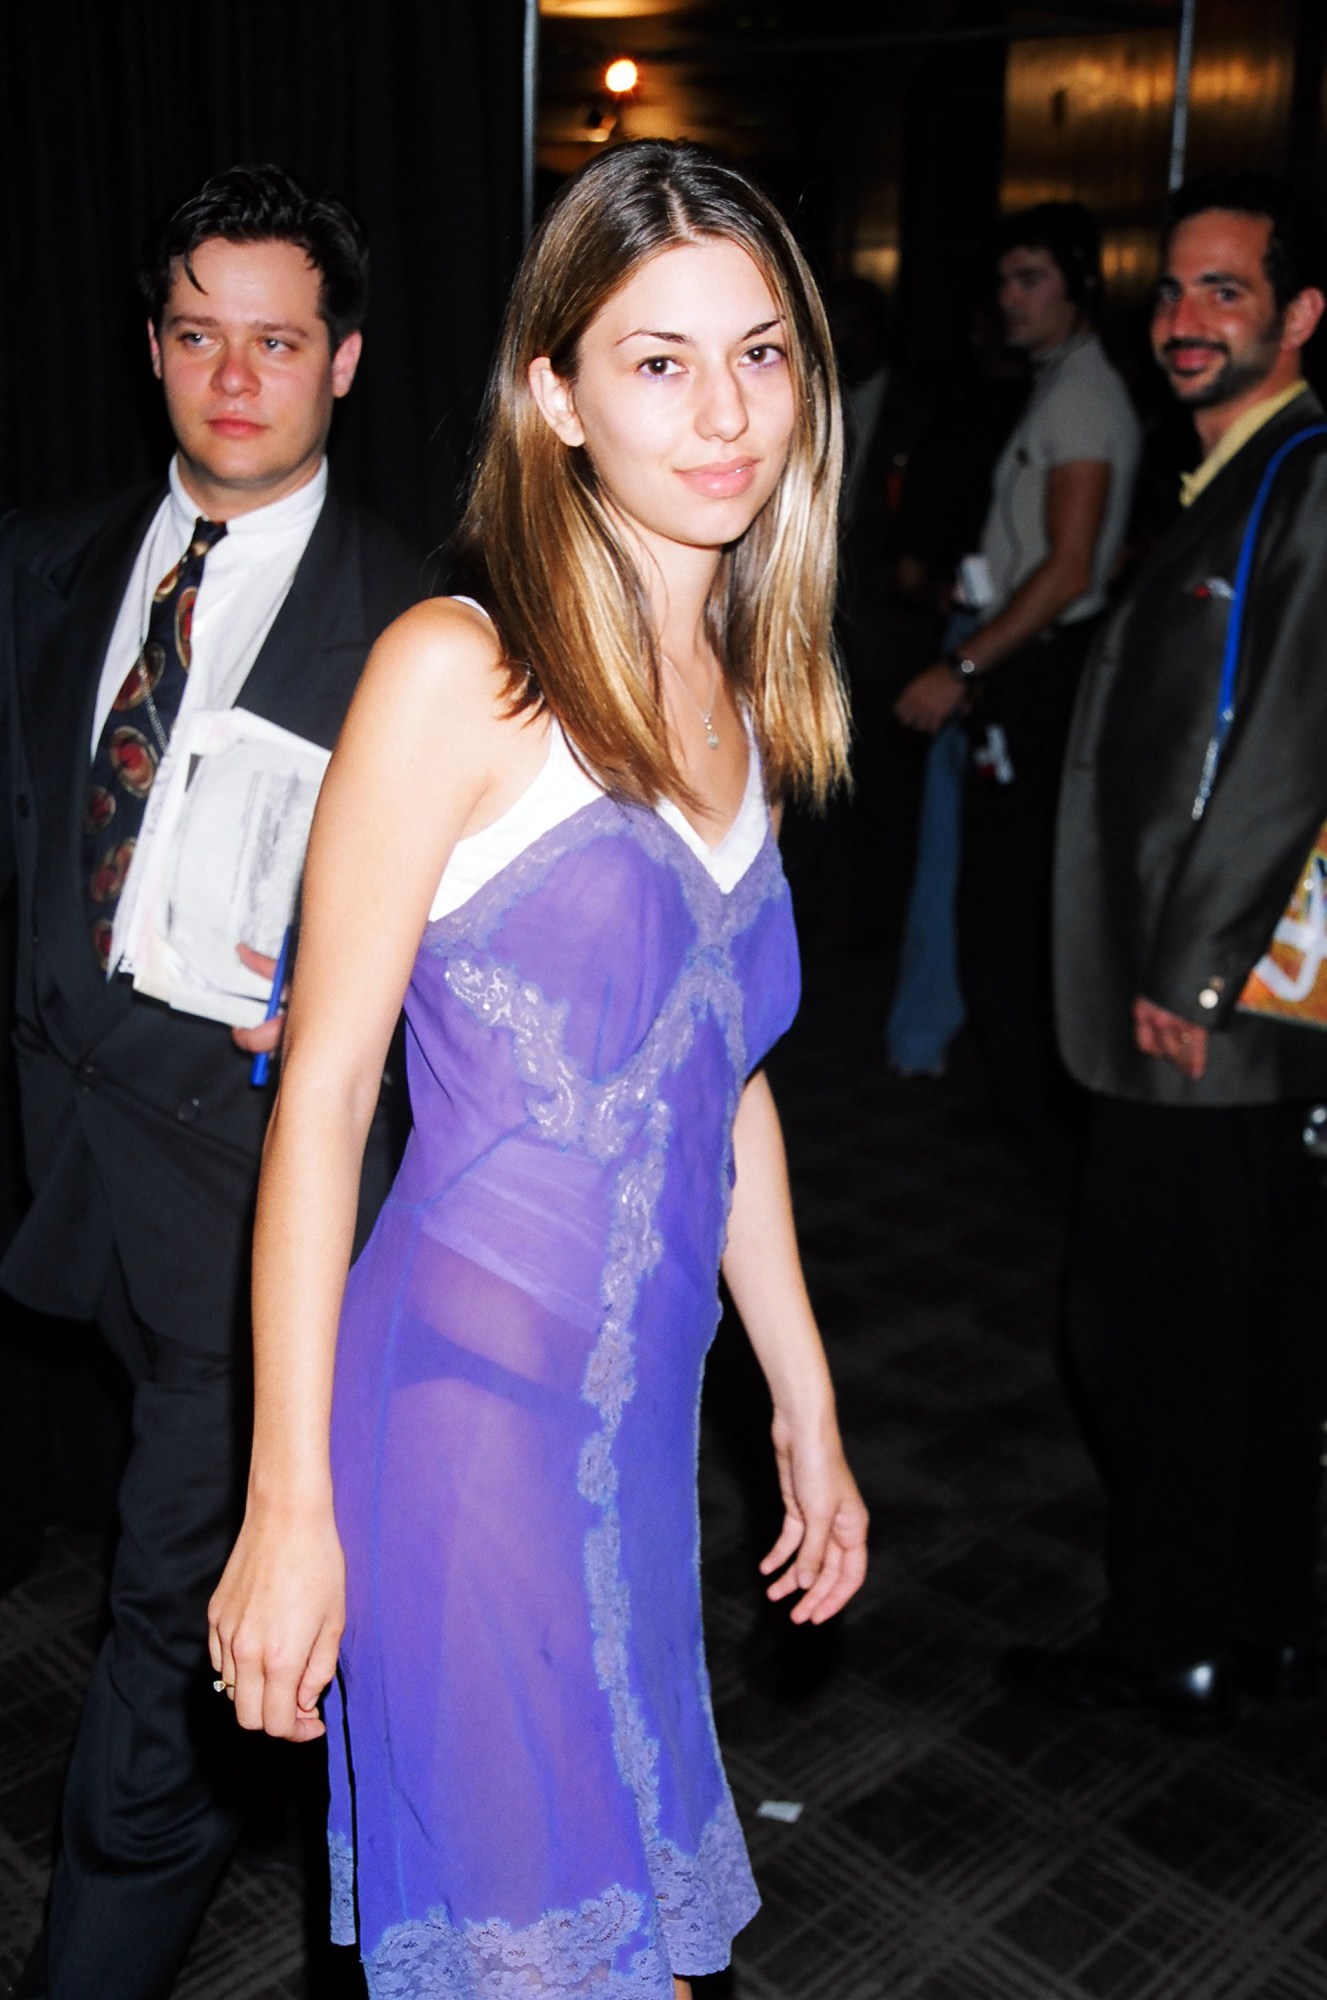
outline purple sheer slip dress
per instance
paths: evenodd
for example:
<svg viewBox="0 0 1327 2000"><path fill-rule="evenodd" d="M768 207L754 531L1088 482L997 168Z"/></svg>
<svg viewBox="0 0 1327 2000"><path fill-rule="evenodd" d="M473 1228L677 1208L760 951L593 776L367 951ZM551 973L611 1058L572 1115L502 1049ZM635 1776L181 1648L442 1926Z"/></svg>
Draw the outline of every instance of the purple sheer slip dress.
<svg viewBox="0 0 1327 2000"><path fill-rule="evenodd" d="M392 1195L349 1280L338 1351L332 1438L337 1513L348 1562L348 1614L339 1681L328 1699L334 1937L359 1945L374 2000L673 2000L672 1979L719 1970L758 1901L714 1733L701 1637L695 1468L701 1372L718 1317L717 1276L732 1184L731 1126L743 1082L793 1018L799 978L789 898L755 772L755 857L726 892L682 833L658 814L597 795L535 838L461 905L427 926L407 997L413 1135Z"/></svg>

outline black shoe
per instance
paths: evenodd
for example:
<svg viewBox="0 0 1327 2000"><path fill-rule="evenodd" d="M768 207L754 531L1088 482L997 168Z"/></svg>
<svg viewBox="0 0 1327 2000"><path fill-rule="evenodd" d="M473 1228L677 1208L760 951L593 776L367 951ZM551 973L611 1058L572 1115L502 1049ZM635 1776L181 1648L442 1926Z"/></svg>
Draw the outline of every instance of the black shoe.
<svg viewBox="0 0 1327 2000"><path fill-rule="evenodd" d="M1204 1660L1169 1669L1135 1669L1094 1645L1066 1648L1015 1648L1002 1655L997 1666L996 1681L1008 1692L1081 1714L1136 1714L1180 1731L1214 1732L1232 1725L1240 1711L1240 1681L1234 1669L1223 1659Z"/></svg>
<svg viewBox="0 0 1327 2000"><path fill-rule="evenodd" d="M1270 1642L1241 1641L1236 1656L1241 1684L1247 1692L1261 1699L1279 1702L1312 1702L1319 1692L1319 1658L1316 1646L1310 1642Z"/></svg>

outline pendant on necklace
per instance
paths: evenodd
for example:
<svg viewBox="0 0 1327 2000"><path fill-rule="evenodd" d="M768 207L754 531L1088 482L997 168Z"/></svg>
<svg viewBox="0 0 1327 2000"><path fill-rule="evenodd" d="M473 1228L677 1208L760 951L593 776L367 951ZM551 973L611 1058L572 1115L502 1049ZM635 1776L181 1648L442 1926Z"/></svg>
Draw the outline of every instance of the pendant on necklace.
<svg viewBox="0 0 1327 2000"><path fill-rule="evenodd" d="M720 669L716 660L709 709L704 709L691 691L672 660L665 653L660 656L665 667L671 672L685 696L698 715L706 732L707 745L712 752L720 748L720 740L713 721L714 710L717 702L720 682Z"/></svg>

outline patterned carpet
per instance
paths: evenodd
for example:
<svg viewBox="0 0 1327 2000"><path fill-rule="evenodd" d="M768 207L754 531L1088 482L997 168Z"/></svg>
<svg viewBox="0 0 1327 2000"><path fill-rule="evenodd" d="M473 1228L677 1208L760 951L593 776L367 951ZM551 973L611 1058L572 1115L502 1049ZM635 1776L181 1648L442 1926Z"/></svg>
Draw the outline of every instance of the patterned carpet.
<svg viewBox="0 0 1327 2000"><path fill-rule="evenodd" d="M891 1083L878 1063L879 969L871 960L815 954L819 966L801 1022L774 1066L788 1127L808 1269L833 1356L850 1447L874 1514L874 1566L867 1592L838 1630L796 1634L760 1604L753 1562L771 1535L772 1484L760 1389L738 1333L725 1325L711 1366L703 1485L708 1629L718 1724L766 1906L739 1942L734 1976L698 1983L703 2000L1322 2000L1327 1993L1327 1740L1320 1713L1254 1708L1230 1735L1202 1743L1119 1722L1046 1719L995 1694L990 1664L1006 1643L1075 1637L1091 1619L1100 1522L1094 1484L1056 1382L1052 1350L1064 1192L1042 1185L988 1117L969 1055L941 1083ZM97 1624L100 1564L92 1537L53 1531L37 1574L0 1604L0 1987L7 1991L36 1928L60 1769ZM357 1990L346 1969L320 1953L306 1971L306 1899L300 1828L312 1815L285 1805L291 1762L276 1762L268 1814L225 1880L178 1989L178 2000L325 2000ZM802 1811L762 1817L769 1803Z"/></svg>

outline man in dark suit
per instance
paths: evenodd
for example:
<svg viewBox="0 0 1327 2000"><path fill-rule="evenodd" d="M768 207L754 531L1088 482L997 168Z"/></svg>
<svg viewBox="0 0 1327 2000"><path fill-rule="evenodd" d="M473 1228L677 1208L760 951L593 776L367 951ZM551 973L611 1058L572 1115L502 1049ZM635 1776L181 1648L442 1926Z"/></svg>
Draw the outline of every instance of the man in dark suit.
<svg viewBox="0 0 1327 2000"><path fill-rule="evenodd" d="M331 746L375 635L420 593L419 566L391 532L327 487L324 450L334 405L354 380L367 292L366 250L357 224L336 201L308 197L277 168L220 174L169 219L144 270L150 346L177 446L167 483L9 522L0 545L0 644L9 796L0 861L19 898L16 1036L30 1208L0 1269L0 1285L34 1308L94 1322L133 1382L133 1443L124 1479L108 1634L97 1660L68 1775L47 1925L20 1991L67 2000L144 2000L166 1993L239 1830L210 1734L226 1705L210 1690L205 1608L234 1531L247 1420L247 1249L269 1093L250 1086L248 1055L274 1043L280 1025L233 1031L142 997L116 969L111 942L118 894L150 831L145 802L178 715L237 704L303 737ZM366 1177L369 1202L384 1192L389 1150L384 1118Z"/></svg>
<svg viewBox="0 0 1327 2000"><path fill-rule="evenodd" d="M886 935L902 909L922 766L915 746L894 723L891 710L896 691L934 644L939 619L927 603L906 597L897 586L902 510L912 456L930 415L927 400L897 364L891 348L889 301L874 282L849 275L830 282L824 296L843 393L845 466L839 513L841 539L836 633L851 694L854 729L852 800L840 800L824 818L789 812L783 845L802 921L814 931L836 931L866 939Z"/></svg>
<svg viewBox="0 0 1327 2000"><path fill-rule="evenodd" d="M1109 1504L1108 1591L1096 1645L1021 1651L1002 1662L1005 1684L1074 1709L1133 1711L1184 1727L1219 1727L1232 1719L1245 1693L1288 1699L1314 1692L1318 1465L1326 1392L1311 1178L1300 1141L1305 1101L1327 1093L1327 1035L1238 1009L1248 975L1267 947L1327 812L1327 439L1301 442L1274 473L1249 581L1232 724L1213 767L1223 652L1241 545L1262 477L1282 444L1324 416L1303 378L1302 351L1325 309L1320 239L1278 182L1228 174L1193 183L1174 197L1152 329L1155 356L1193 420L1206 457L1184 483L1182 515L1150 556L1096 649L1075 717L1062 794L1056 892L1058 1022L1067 1065L1093 1094L1089 1153L1068 1277L1066 1337L1084 1420L1103 1469Z"/></svg>

